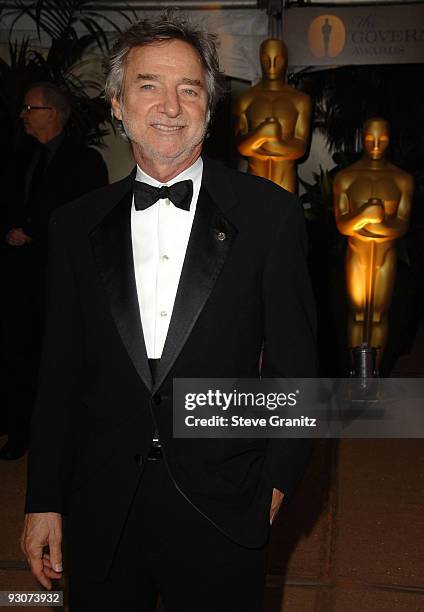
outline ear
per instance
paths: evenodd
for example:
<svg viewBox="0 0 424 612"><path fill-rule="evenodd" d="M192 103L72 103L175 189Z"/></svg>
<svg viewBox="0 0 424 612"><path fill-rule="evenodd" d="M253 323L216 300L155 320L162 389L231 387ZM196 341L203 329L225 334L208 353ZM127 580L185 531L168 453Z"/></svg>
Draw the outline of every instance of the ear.
<svg viewBox="0 0 424 612"><path fill-rule="evenodd" d="M54 122L58 121L61 122L61 117L59 111L55 108L54 107L48 110L50 121Z"/></svg>
<svg viewBox="0 0 424 612"><path fill-rule="evenodd" d="M119 101L115 96L111 100L111 105L113 113L116 119L121 120L122 120L122 114L121 105Z"/></svg>

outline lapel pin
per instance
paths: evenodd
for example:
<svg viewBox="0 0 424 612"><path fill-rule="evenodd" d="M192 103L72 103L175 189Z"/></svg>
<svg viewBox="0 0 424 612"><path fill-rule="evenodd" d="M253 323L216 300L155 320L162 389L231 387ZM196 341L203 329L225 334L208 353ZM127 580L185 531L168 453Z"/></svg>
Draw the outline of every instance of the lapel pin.
<svg viewBox="0 0 424 612"><path fill-rule="evenodd" d="M224 241L226 238L226 234L223 232L218 232L217 235L217 239L220 241Z"/></svg>

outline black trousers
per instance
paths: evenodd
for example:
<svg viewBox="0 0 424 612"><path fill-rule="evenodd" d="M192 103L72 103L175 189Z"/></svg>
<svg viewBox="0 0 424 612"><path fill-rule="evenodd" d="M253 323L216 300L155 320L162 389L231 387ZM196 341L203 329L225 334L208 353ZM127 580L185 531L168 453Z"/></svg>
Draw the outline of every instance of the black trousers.
<svg viewBox="0 0 424 612"><path fill-rule="evenodd" d="M108 577L104 582L95 582L85 577L76 576L70 567L69 584L69 603L71 612L106 610L133 612L153 612L156 608L157 599L159 592L166 612L260 612L264 593L266 558L266 548L248 549L237 545L224 535L192 506L178 491L172 483L163 460L147 463Z"/></svg>

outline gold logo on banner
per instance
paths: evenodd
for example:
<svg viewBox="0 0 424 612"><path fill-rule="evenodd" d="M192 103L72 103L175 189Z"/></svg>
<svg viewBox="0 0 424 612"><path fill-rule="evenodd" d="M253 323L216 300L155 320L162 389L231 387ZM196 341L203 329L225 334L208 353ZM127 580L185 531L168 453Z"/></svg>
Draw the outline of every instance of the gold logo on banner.
<svg viewBox="0 0 424 612"><path fill-rule="evenodd" d="M341 19L335 15L327 14L323 14L313 20L309 27L308 36L308 41L309 47L313 55L319 58L333 58L339 55L342 51L345 45L346 37L346 32L345 27Z"/></svg>

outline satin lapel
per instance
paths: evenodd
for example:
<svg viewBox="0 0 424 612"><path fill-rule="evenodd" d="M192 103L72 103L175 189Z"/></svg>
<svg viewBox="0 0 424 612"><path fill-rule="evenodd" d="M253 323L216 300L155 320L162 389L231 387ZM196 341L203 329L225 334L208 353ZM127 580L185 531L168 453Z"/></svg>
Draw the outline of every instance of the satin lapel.
<svg viewBox="0 0 424 612"><path fill-rule="evenodd" d="M159 388L182 349L211 292L234 240L236 233L236 229L226 218L211 198L207 190L202 184L197 205L196 212L184 262L167 337L160 362L154 387L154 392Z"/></svg>
<svg viewBox="0 0 424 612"><path fill-rule="evenodd" d="M132 190L129 190L115 207L108 213L97 227L92 231L90 238L96 262L110 301L112 315L121 338L136 370L148 388L152 389L152 382L150 368L148 362L138 302L133 260L131 236L131 218Z"/></svg>

